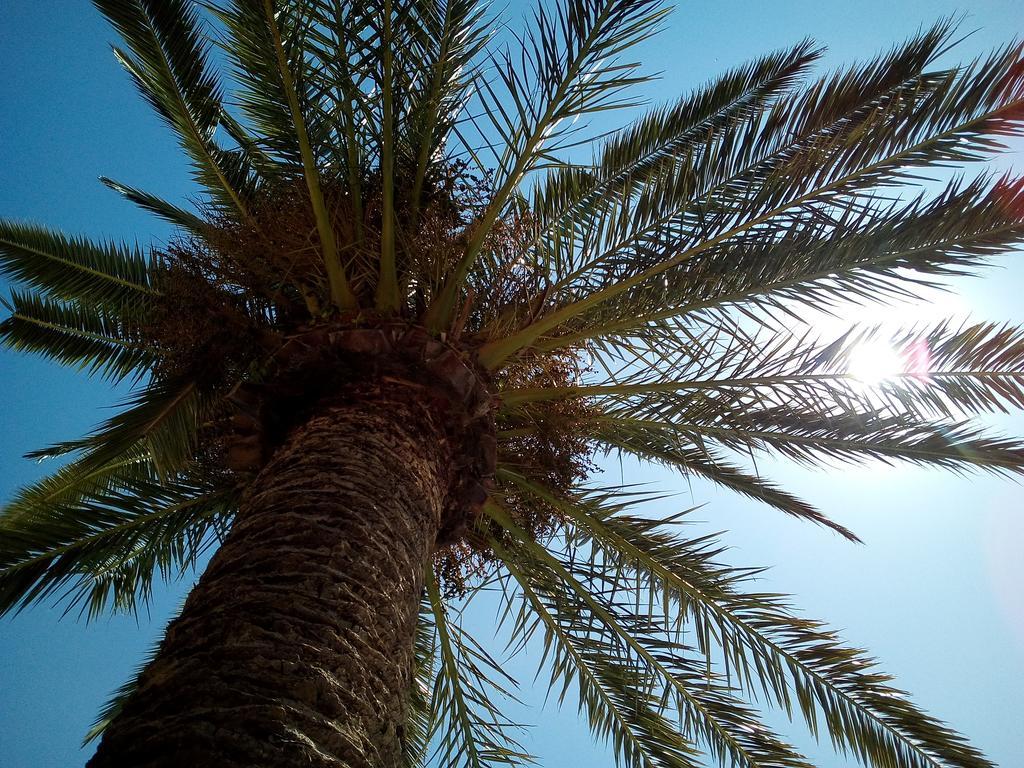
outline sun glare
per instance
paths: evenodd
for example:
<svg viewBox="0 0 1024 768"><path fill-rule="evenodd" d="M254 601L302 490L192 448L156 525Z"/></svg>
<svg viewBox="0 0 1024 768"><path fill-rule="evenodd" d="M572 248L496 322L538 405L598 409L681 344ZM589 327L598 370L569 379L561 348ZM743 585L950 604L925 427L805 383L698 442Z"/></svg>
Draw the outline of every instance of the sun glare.
<svg viewBox="0 0 1024 768"><path fill-rule="evenodd" d="M855 379L864 384L874 386L905 372L906 368L906 359L888 344L883 342L867 342L856 347L850 354L848 362L848 371Z"/></svg>

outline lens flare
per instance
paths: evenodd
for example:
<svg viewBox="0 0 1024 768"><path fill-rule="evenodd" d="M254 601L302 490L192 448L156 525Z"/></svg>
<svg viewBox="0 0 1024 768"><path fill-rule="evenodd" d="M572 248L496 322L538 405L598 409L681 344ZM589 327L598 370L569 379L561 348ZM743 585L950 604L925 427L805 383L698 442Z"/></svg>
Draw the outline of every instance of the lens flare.
<svg viewBox="0 0 1024 768"><path fill-rule="evenodd" d="M872 341L858 345L850 354L848 360L848 371L855 379L863 384L874 386L906 372L907 364L905 357L887 343Z"/></svg>

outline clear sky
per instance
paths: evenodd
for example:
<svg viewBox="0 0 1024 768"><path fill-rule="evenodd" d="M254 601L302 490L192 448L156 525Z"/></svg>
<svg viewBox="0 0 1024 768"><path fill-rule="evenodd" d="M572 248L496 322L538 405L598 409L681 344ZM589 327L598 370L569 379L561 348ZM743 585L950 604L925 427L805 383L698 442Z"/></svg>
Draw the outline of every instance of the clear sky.
<svg viewBox="0 0 1024 768"><path fill-rule="evenodd" d="M761 459L757 467L821 506L867 541L863 548L707 486L658 472L612 463L602 482L655 482L682 495L660 504L660 511L702 503L700 530L729 530L724 539L736 564L773 566L764 579L764 590L790 592L805 613L842 628L847 641L870 648L923 707L954 724L1004 768L1020 765L1024 756L1024 571L1021 487L1014 481L877 465L812 472ZM85 0L4 0L0 51L0 215L48 224L68 232L151 241L167 237L167 227L133 209L96 181L101 173L179 201L194 193L184 159L167 131L136 95L106 46L113 34ZM1017 0L777 0L734 2L681 2L660 38L643 48L642 59L665 76L647 90L654 100L667 100L746 59L810 36L830 47L829 64L868 56L945 15L966 13L963 30L976 30L956 54L964 59L1024 32L1024 6ZM0 767L80 767L91 752L78 744L108 694L130 675L189 585L193 577L159 590L149 616L109 618L89 624L43 606L0 620ZM24 451L87 431L118 398L100 382L89 382L49 364L4 352L0 354L0 383L5 405L0 415L0 501L44 469L20 458ZM948 314L1024 322L1024 271L1017 253L1003 258L981 278L956 284L961 295L884 315L907 323ZM532 693L533 668L521 658L509 663L524 687L523 698L539 705L523 718L536 725L524 739L545 766L614 765L608 749L594 744L573 710L559 714L551 701L541 710L543 693ZM488 636L494 608L481 603L470 618L482 638ZM822 768L847 764L811 747ZM1002 420L1008 431L1024 433L1024 418ZM513 1L504 15L517 22L523 4ZM1024 153L1016 150L1006 160L1024 171Z"/></svg>

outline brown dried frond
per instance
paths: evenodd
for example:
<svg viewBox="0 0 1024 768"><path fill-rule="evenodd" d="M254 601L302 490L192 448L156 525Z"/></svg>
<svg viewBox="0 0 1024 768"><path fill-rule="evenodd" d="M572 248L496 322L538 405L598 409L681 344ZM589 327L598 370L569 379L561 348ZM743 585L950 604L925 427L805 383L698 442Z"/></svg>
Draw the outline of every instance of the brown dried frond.
<svg viewBox="0 0 1024 768"><path fill-rule="evenodd" d="M463 255L469 233L474 223L486 208L493 193L492 178L473 174L464 160L436 166L427 178L422 203L414 218L406 214L407 209L399 208L398 214L401 230L407 234L400 246L405 266L413 277L414 311L421 313L430 297L428 291L441 284Z"/></svg>
<svg viewBox="0 0 1024 768"><path fill-rule="evenodd" d="M575 426L592 412L593 407L583 397L533 403L507 419L498 429L505 429L505 435L498 440L498 464L542 485L556 497L568 499L572 490L589 477L595 470L592 441L578 433ZM485 530L473 532L435 555L433 571L448 595L456 596L466 593L468 582L481 579L491 572L497 561L484 536ZM566 387L579 384L587 371L578 353L570 350L551 355L528 358L513 363L503 370L499 388L525 388ZM547 541L565 527L565 518L557 508L513 486L504 486L491 492L515 523L537 541ZM500 531L492 528L490 534L501 536ZM487 520L482 520L479 525L488 526Z"/></svg>
<svg viewBox="0 0 1024 768"><path fill-rule="evenodd" d="M463 539L450 545L434 554L432 562L435 577L444 598L459 598L465 596L473 582L484 580L493 568L497 561L492 550L481 543L474 544L470 539Z"/></svg>
<svg viewBox="0 0 1024 768"><path fill-rule="evenodd" d="M286 316L292 305L304 306L315 315L328 304L329 295L316 221L304 180L298 178L263 189L260 198L249 205L249 218L240 221L213 210L207 212L212 224L208 241L220 257L222 271L238 284L281 305ZM394 208L398 234L396 259L401 274L410 274L412 301L408 309L417 315L429 297L428 290L439 284L463 253L465 231L483 210L491 192L490 181L472 175L463 161L437 165L427 177L417 210L410 203L411 190L404 188L400 180L412 178L412 172L396 174ZM372 306L379 268L383 201L382 181L378 168L363 173L358 200L352 197L348 181L325 173L321 176L321 189L348 282L363 306Z"/></svg>
<svg viewBox="0 0 1024 768"><path fill-rule="evenodd" d="M469 282L478 299L467 323L467 329L478 334L486 329L486 339L492 339L505 336L536 318L543 308L550 284L548 269L536 262L536 250L528 247L535 235L536 227L534 216L527 209L510 213L495 223L484 244L481 259Z"/></svg>
<svg viewBox="0 0 1024 768"><path fill-rule="evenodd" d="M239 220L213 211L207 240L216 258L216 269L220 278L272 303L284 319L308 317L311 306L319 306L328 294L316 224L308 193L302 180L293 180L263 191L260 198L250 204L248 220ZM330 199L336 209L340 230L352 229L351 214L339 200ZM341 197L330 183L324 185L328 198Z"/></svg>
<svg viewBox="0 0 1024 768"><path fill-rule="evenodd" d="M507 437L499 444L499 460L503 465L545 486L557 496L563 496L594 472L592 441L578 432L575 426L590 414L592 407L585 398L568 398L534 403L519 411ZM570 387L582 383L586 370L577 352L569 350L553 354L529 358L509 366L503 373L502 388L557 388ZM540 540L549 535L562 523L556 511L532 499L526 500L511 491L506 498L506 504L517 523Z"/></svg>
<svg viewBox="0 0 1024 768"><path fill-rule="evenodd" d="M153 282L160 292L159 298L151 303L140 332L148 345L157 351L158 361L154 373L159 377L190 377L208 391L214 391L226 382L236 380L259 354L269 322L268 307L220 276L215 255L206 243L195 238L181 238L171 243L162 256Z"/></svg>

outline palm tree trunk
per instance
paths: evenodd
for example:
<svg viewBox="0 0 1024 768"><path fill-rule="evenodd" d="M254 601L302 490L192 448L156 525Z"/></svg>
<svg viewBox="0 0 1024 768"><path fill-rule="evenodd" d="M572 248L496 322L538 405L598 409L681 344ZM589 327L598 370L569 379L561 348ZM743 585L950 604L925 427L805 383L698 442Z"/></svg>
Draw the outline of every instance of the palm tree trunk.
<svg viewBox="0 0 1024 768"><path fill-rule="evenodd" d="M185 604L182 615L171 624L157 656L140 679L140 688L108 729L89 767L198 766L334 766L392 768L401 764L403 723L411 679L412 643L426 567L437 535L448 485L450 462L443 433L434 427L426 411L408 398L398 402L331 406L296 430L248 488L233 528Z"/></svg>

